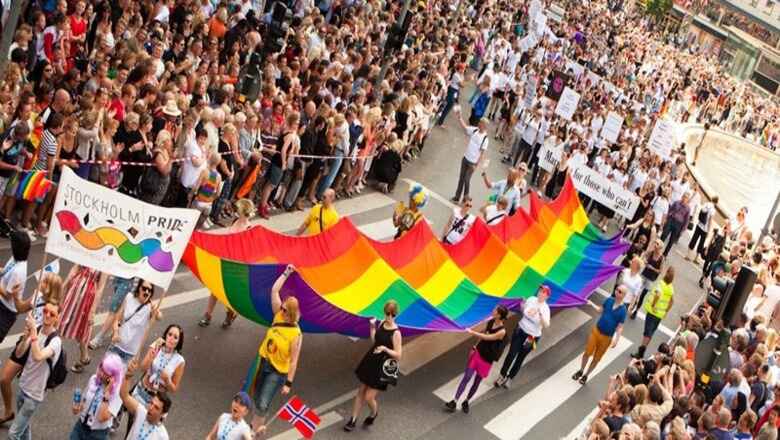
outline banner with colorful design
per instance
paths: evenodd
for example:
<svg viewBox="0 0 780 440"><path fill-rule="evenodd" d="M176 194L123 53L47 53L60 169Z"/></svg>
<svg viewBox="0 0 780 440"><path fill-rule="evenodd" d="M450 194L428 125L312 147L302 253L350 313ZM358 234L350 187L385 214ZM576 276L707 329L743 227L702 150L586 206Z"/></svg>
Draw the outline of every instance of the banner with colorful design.
<svg viewBox="0 0 780 440"><path fill-rule="evenodd" d="M149 204L80 178L68 167L64 167L59 185L46 246L46 252L76 263L124 278L140 277L164 289L168 287L195 226L199 215L198 211L189 209L167 208Z"/></svg>

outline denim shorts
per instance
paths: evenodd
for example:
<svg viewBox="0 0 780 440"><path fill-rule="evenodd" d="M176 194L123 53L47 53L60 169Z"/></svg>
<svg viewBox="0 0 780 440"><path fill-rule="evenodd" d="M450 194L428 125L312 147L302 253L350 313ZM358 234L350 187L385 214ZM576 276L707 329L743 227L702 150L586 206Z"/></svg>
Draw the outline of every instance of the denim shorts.
<svg viewBox="0 0 780 440"><path fill-rule="evenodd" d="M127 294L132 291L135 284L135 278L126 279L119 277L114 277L113 282L113 291L109 308L110 312L114 313L118 311L122 304Z"/></svg>
<svg viewBox="0 0 780 440"><path fill-rule="evenodd" d="M283 174L283 170L279 167L275 165L271 165L268 171L267 175L267 179L270 184L274 187L278 186L282 180Z"/></svg>
<svg viewBox="0 0 780 440"><path fill-rule="evenodd" d="M273 399L286 380L287 378L286 374L279 373L267 359L261 358L255 383L254 396L255 408L258 415L263 416L267 414L271 403Z"/></svg>
<svg viewBox="0 0 780 440"><path fill-rule="evenodd" d="M119 356L126 368L129 363L135 355L127 353L116 346L112 344L107 350L107 351L115 354Z"/></svg>

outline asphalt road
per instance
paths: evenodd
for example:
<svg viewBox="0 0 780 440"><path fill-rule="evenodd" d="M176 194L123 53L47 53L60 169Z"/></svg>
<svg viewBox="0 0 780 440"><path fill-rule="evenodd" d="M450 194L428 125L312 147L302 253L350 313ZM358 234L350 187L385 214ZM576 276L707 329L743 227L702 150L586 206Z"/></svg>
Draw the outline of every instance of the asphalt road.
<svg viewBox="0 0 780 440"><path fill-rule="evenodd" d="M463 335L429 335L405 342L403 372L399 385L380 396L380 414L373 428L346 434L341 429L350 411L352 394L358 384L352 371L370 344L367 340L354 341L340 335L306 335L294 392L318 411L324 422L317 439L369 438L374 439L542 439L565 438L581 429L580 422L593 411L606 386L609 375L624 367L641 336L642 320L628 322L622 342L604 358L600 369L583 388L570 379L597 312L589 305L579 309L557 310L536 352L530 357L511 389L499 392L487 384L472 403L471 414L443 412L443 403L450 398L465 363L468 348L474 343ZM178 323L184 328L186 368L181 387L165 424L173 439L203 439L218 416L229 409L230 399L241 386L265 329L240 318L228 331L218 327L225 314L219 305L211 328L201 328L196 325L205 308L208 293L186 268L181 266L164 304L164 318L152 331L155 337L170 323ZM459 164L465 145L465 137L451 114L445 127L434 129L420 158L404 168L401 177L421 182L434 193L424 211L436 232L442 229L452 209L448 199L454 194ZM96 367L94 362L82 375L70 374L66 383L47 396L32 422L34 439L66 439L76 419L69 411L73 388L83 386ZM394 201L405 199L405 185L399 183L394 195L368 193L337 203L337 209L374 238L389 238L394 231L390 222ZM676 328L681 314L688 313L702 294L696 283L699 269L672 251L671 262L677 269L675 305L652 344L667 338ZM500 163L499 142L490 139L488 174L494 179L504 178L505 166ZM283 232L296 228L304 214L283 214L263 223ZM267 437L277 439L299 438L285 422L271 424ZM20 321L0 346L0 357L7 358L21 328ZM472 182L472 194L478 207L489 193L476 175ZM30 269L39 267L44 246L40 239L34 246ZM66 345L70 360L79 358L77 346L69 340ZM0 260L5 261L10 255L7 241L0 244ZM110 295L105 294L99 312L105 310ZM600 303L604 296L594 293L593 302ZM64 262L61 273L66 274L70 266ZM96 361L102 352L92 353Z"/></svg>

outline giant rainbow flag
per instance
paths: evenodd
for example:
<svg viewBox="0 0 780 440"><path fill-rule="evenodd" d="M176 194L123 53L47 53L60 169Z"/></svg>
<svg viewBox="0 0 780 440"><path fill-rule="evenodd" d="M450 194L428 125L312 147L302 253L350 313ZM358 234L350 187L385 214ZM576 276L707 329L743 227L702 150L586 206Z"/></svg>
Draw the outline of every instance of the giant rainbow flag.
<svg viewBox="0 0 780 440"><path fill-rule="evenodd" d="M479 219L459 244L441 244L426 222L420 222L402 237L390 242L376 241L364 236L347 217L321 234L305 237L288 236L259 226L235 234L194 233L182 260L219 300L246 318L266 326L272 318L269 298L271 286L287 264L294 264L297 270L285 285L281 296L296 295L301 305L301 327L306 332L332 332L361 337L368 336L368 319L382 316L383 303L392 298L399 303L401 312L396 321L406 334L436 331L461 331L486 320L495 306L501 304L515 310L544 283L552 289L550 304L555 307L583 305L592 291L621 269L612 263L628 248L619 238L604 238L589 222L570 180L556 200L545 202L532 193L529 211L521 210L497 225L488 226Z"/></svg>

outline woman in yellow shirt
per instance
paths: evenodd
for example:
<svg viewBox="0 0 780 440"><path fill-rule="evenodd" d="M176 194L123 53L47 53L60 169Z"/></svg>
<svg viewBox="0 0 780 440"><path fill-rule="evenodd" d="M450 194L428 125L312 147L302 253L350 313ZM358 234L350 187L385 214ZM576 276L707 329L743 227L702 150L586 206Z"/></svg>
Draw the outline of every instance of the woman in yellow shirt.
<svg viewBox="0 0 780 440"><path fill-rule="evenodd" d="M292 296L287 297L283 302L280 297L280 292L284 284L295 269L292 265L288 265L285 270L274 283L271 290L271 304L274 318L259 348L260 361L255 382L254 395L254 401L256 410L252 425L257 434L261 434L266 430L265 419L272 400L280 389L283 396L289 394L296 373L302 342L302 334L298 323L300 316L298 300Z"/></svg>

